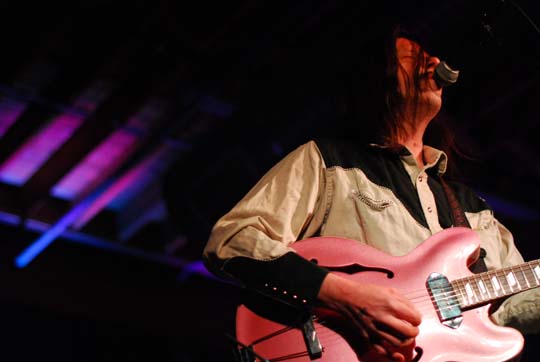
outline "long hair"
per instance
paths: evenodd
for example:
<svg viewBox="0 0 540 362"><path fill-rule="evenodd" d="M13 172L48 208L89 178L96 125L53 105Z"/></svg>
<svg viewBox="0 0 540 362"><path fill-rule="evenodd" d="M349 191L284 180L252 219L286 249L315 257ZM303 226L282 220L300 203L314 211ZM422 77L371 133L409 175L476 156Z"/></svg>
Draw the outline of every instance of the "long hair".
<svg viewBox="0 0 540 362"><path fill-rule="evenodd" d="M407 112L411 112L413 117L417 116L421 85L421 70L425 69L427 60L423 55L422 43L418 36L400 26L396 26L380 33L360 49L360 58L352 62L353 67L342 71L345 92L341 102L341 119L343 123L339 133L340 137L351 138L358 142L383 144L390 147L397 146L400 136L407 134L404 121ZM438 116L431 121L424 138L425 143L445 151L449 157L456 153L461 154L456 144L454 135L447 119L441 121ZM406 81L405 88L408 94L404 95L399 91L398 72L400 65L397 58L396 40L401 37L416 41L420 47L416 55L414 73L409 77L405 77ZM410 100L408 105L406 99Z"/></svg>

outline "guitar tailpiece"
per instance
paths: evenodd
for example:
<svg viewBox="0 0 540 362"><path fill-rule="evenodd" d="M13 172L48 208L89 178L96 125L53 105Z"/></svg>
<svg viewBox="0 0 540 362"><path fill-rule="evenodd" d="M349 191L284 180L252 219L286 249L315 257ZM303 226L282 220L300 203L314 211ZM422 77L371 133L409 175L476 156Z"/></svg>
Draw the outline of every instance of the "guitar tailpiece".
<svg viewBox="0 0 540 362"><path fill-rule="evenodd" d="M317 359L322 356L323 348L318 337L317 332L313 323L313 317L309 317L307 321L303 323L301 328L305 344L309 355L311 360Z"/></svg>
<svg viewBox="0 0 540 362"><path fill-rule="evenodd" d="M256 361L255 358L254 353L251 348L237 347L236 347L233 352L234 352L234 361L237 362L252 362Z"/></svg>
<svg viewBox="0 0 540 362"><path fill-rule="evenodd" d="M269 360L261 356L254 352L252 346L247 346L228 334L225 335L233 344L233 354L235 362L270 362Z"/></svg>

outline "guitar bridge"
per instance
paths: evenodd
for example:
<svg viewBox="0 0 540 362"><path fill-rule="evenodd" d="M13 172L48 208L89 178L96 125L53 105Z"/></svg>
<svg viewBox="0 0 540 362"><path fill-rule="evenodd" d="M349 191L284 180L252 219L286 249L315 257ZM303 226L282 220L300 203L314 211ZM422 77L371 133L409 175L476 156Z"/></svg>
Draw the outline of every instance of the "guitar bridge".
<svg viewBox="0 0 540 362"><path fill-rule="evenodd" d="M426 282L426 285L432 298L432 301L442 324L454 329L458 328L461 324L463 320L461 308L453 288L447 277L439 273L431 273Z"/></svg>

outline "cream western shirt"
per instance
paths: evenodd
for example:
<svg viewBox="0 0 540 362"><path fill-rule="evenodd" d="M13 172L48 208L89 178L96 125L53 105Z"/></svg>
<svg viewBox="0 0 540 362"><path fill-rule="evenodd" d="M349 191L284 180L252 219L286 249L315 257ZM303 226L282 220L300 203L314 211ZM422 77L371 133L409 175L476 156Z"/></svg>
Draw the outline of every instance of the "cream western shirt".
<svg viewBox="0 0 540 362"><path fill-rule="evenodd" d="M219 220L214 227L204 253L206 261L217 274L232 257L243 256L259 260L273 260L291 251L289 245L298 240L314 236L339 236L355 240L395 256L406 254L432 235L442 230L433 193L428 184L428 169L443 174L446 168L446 156L442 151L426 146L424 150L426 165L421 168L417 166L413 156L406 152L400 158L420 201L420 206L426 221L425 226L418 222L390 188L374 183L362 169L354 167L327 166L317 144L313 141L301 146L288 155L268 172L233 209ZM487 254L485 261L489 270L523 263L523 259L515 246L511 233L497 221L490 208L472 212L465 212L472 229L476 231ZM492 316L497 323L516 327L523 332L530 332L539 330L540 306L540 292L536 289L510 297Z"/></svg>

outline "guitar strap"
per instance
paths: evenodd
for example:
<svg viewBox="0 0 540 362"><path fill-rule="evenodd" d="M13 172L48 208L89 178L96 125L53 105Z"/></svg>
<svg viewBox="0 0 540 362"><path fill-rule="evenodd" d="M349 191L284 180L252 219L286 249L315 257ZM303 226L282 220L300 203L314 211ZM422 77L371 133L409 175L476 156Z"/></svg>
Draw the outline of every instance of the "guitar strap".
<svg viewBox="0 0 540 362"><path fill-rule="evenodd" d="M454 222L454 227L464 227L471 228L470 224L467 219L462 209L459 204L454 192L442 177L438 177L445 193L450 206L452 210L452 214ZM486 252L484 248L480 248L480 254L478 260L474 264L469 267L471 271L476 274L487 271L487 267L485 263Z"/></svg>

